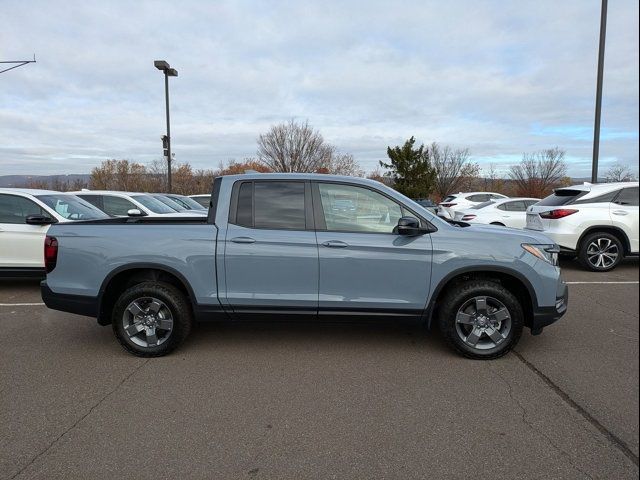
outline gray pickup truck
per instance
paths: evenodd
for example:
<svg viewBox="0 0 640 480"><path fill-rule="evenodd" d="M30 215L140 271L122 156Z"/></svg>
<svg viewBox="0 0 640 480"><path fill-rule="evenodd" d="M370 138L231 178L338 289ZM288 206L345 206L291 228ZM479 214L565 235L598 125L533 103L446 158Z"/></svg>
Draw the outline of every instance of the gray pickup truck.
<svg viewBox="0 0 640 480"><path fill-rule="evenodd" d="M428 327L438 325L450 346L467 357L489 359L503 355L516 345L525 326L535 335L566 312L568 292L557 264L558 246L539 233L492 226L474 226L447 223L393 189L371 180L316 174L245 174L215 179L207 218L119 218L52 225L44 245L47 276L41 285L42 298L49 308L97 318L99 325L111 325L118 340L127 351L140 356L159 356L170 352L184 340L196 320L297 319L316 321L380 320L421 322Z"/></svg>

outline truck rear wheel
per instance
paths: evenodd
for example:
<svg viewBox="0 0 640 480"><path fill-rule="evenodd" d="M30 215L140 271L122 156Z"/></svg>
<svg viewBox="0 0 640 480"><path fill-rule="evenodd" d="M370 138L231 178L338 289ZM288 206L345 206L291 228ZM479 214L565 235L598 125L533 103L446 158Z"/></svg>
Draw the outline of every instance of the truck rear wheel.
<svg viewBox="0 0 640 480"><path fill-rule="evenodd" d="M520 302L513 294L497 282L489 280L472 280L458 285L442 299L439 320L440 328L447 342L458 352L467 357L477 359L493 359L504 355L516 345L522 334L524 318Z"/></svg>
<svg viewBox="0 0 640 480"><path fill-rule="evenodd" d="M167 354L176 348L188 335L191 329L193 317L190 305L184 294L173 285L161 282L145 282L133 286L123 292L115 303L112 315L112 327L117 339L126 351L135 355L143 357L155 357Z"/></svg>

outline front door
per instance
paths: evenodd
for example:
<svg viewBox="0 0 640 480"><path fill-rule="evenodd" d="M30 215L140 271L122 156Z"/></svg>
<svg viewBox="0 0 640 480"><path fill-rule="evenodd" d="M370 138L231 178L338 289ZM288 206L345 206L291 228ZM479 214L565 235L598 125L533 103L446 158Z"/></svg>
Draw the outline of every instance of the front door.
<svg viewBox="0 0 640 480"><path fill-rule="evenodd" d="M312 223L310 183L305 181L255 180L253 181L237 181L233 188L229 221L224 238L224 263L225 289L224 302L231 308L236 316L263 314L272 314L278 318L284 318L288 315L306 314L315 317L317 313L318 299L318 249Z"/></svg>
<svg viewBox="0 0 640 480"><path fill-rule="evenodd" d="M426 304L430 284L432 247L430 235L406 236L393 233L399 218L408 215L417 216L395 200L371 188L340 183L314 182L313 186L320 268L319 301L319 311L321 315L345 315L359 317L403 317L420 318Z"/></svg>
<svg viewBox="0 0 640 480"><path fill-rule="evenodd" d="M0 194L0 268L44 268L44 238L50 225L31 225L26 223L27 216L34 214L51 215L31 200L17 195Z"/></svg>
<svg viewBox="0 0 640 480"><path fill-rule="evenodd" d="M629 237L631 252L636 253L639 251L639 187L627 187L621 191L610 205L610 214L613 225L623 230Z"/></svg>

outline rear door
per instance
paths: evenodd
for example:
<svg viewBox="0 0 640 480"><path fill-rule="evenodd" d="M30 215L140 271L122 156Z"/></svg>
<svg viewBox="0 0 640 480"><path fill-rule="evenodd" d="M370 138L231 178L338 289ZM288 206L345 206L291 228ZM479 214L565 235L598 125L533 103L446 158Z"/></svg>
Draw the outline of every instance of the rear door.
<svg viewBox="0 0 640 480"><path fill-rule="evenodd" d="M631 251L635 253L639 251L639 187L629 187L622 190L610 205L611 218L613 225L623 230L630 240Z"/></svg>
<svg viewBox="0 0 640 480"><path fill-rule="evenodd" d="M503 203L497 207L502 223L507 226L513 228L524 228L526 224L526 210L527 208L523 200L516 200Z"/></svg>
<svg viewBox="0 0 640 480"><path fill-rule="evenodd" d="M50 225L30 225L26 223L26 217L33 214L52 216L48 212L31 200L22 196L7 194L0 194L0 268L44 268L44 259L43 254L44 238Z"/></svg>
<svg viewBox="0 0 640 480"><path fill-rule="evenodd" d="M403 317L420 318L426 304L430 281L432 250L430 234L408 237L394 233L394 228L401 216L409 215L417 217L415 213L380 192L365 186L326 182L312 182L319 254L319 314L326 316L336 315L360 317Z"/></svg>
<svg viewBox="0 0 640 480"><path fill-rule="evenodd" d="M225 301L237 316L260 314L274 314L280 319L289 314L295 315L306 314L316 317L318 302L318 249L313 224L310 185L308 181L272 180L237 181L233 186L229 221L224 238L224 249Z"/></svg>

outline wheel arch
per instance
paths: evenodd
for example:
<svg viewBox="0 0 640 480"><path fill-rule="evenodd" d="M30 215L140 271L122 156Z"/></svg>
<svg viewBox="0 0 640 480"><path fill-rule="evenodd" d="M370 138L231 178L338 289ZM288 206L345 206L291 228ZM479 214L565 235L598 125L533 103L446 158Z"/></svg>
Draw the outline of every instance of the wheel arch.
<svg viewBox="0 0 640 480"><path fill-rule="evenodd" d="M454 287L458 284L466 281L477 280L489 280L496 281L516 296L523 306L523 311L525 318L525 326L531 327L533 323L533 310L538 304L535 290L527 278L518 272L507 268L478 266L462 268L452 271L440 281L434 290L425 314L425 324L430 330L432 322L434 316L438 314L439 306L439 302L450 287Z"/></svg>
<svg viewBox="0 0 640 480"><path fill-rule="evenodd" d="M134 263L119 267L111 271L105 278L100 288L98 295L98 323L101 325L107 325L111 323L111 314L115 301L121 293L132 286L142 282L151 280L160 281L173 285L186 295L188 301L191 305L192 309L195 309L195 295L189 283L181 273L174 269L165 265L150 263Z"/></svg>
<svg viewBox="0 0 640 480"><path fill-rule="evenodd" d="M623 246L625 256L629 255L631 251L630 242L628 237L624 231L620 228L615 226L609 225L596 225L587 228L581 235L577 243L577 252L582 248L582 243L587 236L591 234L599 232L603 232L611 234L617 237L621 242Z"/></svg>

